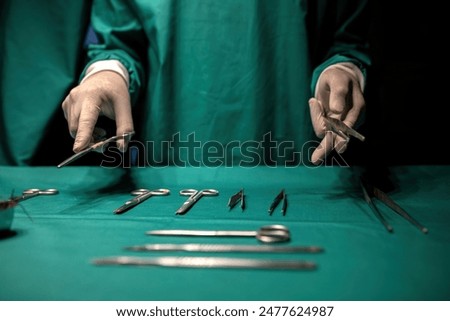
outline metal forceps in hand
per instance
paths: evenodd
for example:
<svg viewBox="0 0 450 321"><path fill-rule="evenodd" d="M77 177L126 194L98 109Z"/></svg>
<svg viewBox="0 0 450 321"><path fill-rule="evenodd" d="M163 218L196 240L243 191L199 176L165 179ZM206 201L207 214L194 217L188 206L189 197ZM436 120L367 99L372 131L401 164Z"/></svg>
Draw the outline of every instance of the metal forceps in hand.
<svg viewBox="0 0 450 321"><path fill-rule="evenodd" d="M135 195L135 197L125 202L121 207L117 208L114 212L116 214L121 214L141 203L146 200L152 196L156 195L157 196L165 196L170 194L170 190L166 189L158 189L154 190L142 189L138 189L131 192L131 195Z"/></svg>
<svg viewBox="0 0 450 321"><path fill-rule="evenodd" d="M385 193L371 184L361 177L360 181L363 193L365 200L369 205L372 210L376 216L385 227L389 233L394 231L391 225L389 225L378 209L375 205L372 199L376 198L382 202L391 209L402 217L421 230L424 234L428 233L428 229L423 226L412 217L403 209L396 203Z"/></svg>
<svg viewBox="0 0 450 321"><path fill-rule="evenodd" d="M327 130L331 131L336 134L348 141L350 136L352 136L358 139L363 142L364 140L365 142L365 137L358 132L352 128L348 126L343 122L337 119L329 117L323 117L324 121L327 128Z"/></svg>
<svg viewBox="0 0 450 321"><path fill-rule="evenodd" d="M120 139L129 139L136 132L128 132L130 133L125 133L121 135L111 136L113 137L96 142L85 149L73 155L56 166L60 168L67 165L80 158L88 153L92 151L101 149L102 150L110 143L116 141Z"/></svg>
<svg viewBox="0 0 450 321"><path fill-rule="evenodd" d="M179 192L180 195L185 196L183 195L189 196L189 197L176 212L177 215L182 215L186 214L189 209L203 196L217 196L219 193L219 191L212 189L194 190L196 189L184 189Z"/></svg>

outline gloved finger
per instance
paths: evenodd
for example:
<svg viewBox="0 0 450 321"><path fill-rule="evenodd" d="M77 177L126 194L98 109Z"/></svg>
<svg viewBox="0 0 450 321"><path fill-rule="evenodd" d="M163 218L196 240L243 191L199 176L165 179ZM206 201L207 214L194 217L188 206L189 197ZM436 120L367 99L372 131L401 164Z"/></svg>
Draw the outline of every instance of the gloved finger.
<svg viewBox="0 0 450 321"><path fill-rule="evenodd" d="M329 103L329 109L332 114L340 115L339 119L343 119L345 116L347 102L347 98L349 93L348 85L340 83L330 86Z"/></svg>
<svg viewBox="0 0 450 321"><path fill-rule="evenodd" d="M343 120L344 123L348 126L353 128L357 128L360 124L362 121L361 115L363 111L365 108L365 100L363 94L360 89L359 85L356 84L353 86L352 105L347 114Z"/></svg>
<svg viewBox="0 0 450 321"><path fill-rule="evenodd" d="M116 126L116 135L122 135L134 131L133 119L132 118L131 105L130 101L129 96L124 96L118 98L116 102L115 114ZM117 139L116 143L117 147L120 151L125 152L127 149L128 144L131 137Z"/></svg>
<svg viewBox="0 0 450 321"><path fill-rule="evenodd" d="M335 137L337 135L329 131L327 132L326 132L325 136L322 140L317 148L313 152L311 157L311 161L314 165L318 165L322 163L327 155L333 150Z"/></svg>
<svg viewBox="0 0 450 321"><path fill-rule="evenodd" d="M88 147L93 140L93 136L94 128L101 111L100 107L96 104L88 100L89 101L84 101L81 110L78 123L78 130L77 130L74 144L73 149L75 153L80 151L85 148Z"/></svg>
<svg viewBox="0 0 450 321"><path fill-rule="evenodd" d="M310 98L309 100L310 114L313 128L315 133L317 137L321 138L325 137L326 127L325 123L323 119L325 112L322 105L318 99L314 98Z"/></svg>
<svg viewBox="0 0 450 321"><path fill-rule="evenodd" d="M337 152L341 154L342 153L347 149L349 140L342 137L336 134L333 146L333 149L337 151Z"/></svg>

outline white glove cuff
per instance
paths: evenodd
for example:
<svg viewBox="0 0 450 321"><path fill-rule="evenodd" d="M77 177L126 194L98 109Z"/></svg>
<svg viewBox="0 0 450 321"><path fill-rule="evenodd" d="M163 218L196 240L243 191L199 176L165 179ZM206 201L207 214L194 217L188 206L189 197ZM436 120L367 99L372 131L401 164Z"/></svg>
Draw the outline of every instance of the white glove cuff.
<svg viewBox="0 0 450 321"><path fill-rule="evenodd" d="M128 88L129 84L129 74L127 70L123 64L118 60L100 60L102 61L97 61L91 64L87 69L85 75L81 81L80 83L82 83L89 77L101 71L105 71L106 70L115 72L122 76L125 81L127 85Z"/></svg>
<svg viewBox="0 0 450 321"><path fill-rule="evenodd" d="M329 69L340 69L352 75L357 79L361 89L364 93L365 83L365 79L363 74L361 70L354 64L350 62L342 62L344 63L339 63L331 65L324 69L318 79L317 84L316 82L315 95L313 96L317 97L318 88L322 77L323 73Z"/></svg>

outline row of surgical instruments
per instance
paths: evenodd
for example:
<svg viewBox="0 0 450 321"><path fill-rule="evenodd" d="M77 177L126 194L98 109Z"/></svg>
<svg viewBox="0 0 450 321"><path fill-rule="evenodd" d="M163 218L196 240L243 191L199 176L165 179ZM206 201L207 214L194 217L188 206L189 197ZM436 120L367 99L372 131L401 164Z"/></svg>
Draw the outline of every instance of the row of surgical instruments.
<svg viewBox="0 0 450 321"><path fill-rule="evenodd" d="M388 232L393 232L393 228L386 220L372 199L377 199L416 227L425 234L428 233L428 228L425 227L416 220L405 210L395 202L385 193L361 177L360 181L364 198L379 221L381 222ZM139 189L130 193L135 196L113 212L120 215L153 196L165 196L170 194L169 189L159 189L153 190ZM176 212L177 215L184 215L203 196L216 196L220 193L214 189L205 189L201 190L189 189L180 190L180 195L189 196L187 199ZM20 202L41 195L55 195L60 192L56 189L28 189L23 191L21 196L12 197L8 200L0 201L0 210L6 210L15 206ZM285 215L287 206L287 197L283 188L275 198L269 207L268 211L271 216L276 207L282 202L281 212ZM239 192L231 196L228 203L230 210L239 203L242 210L245 210L245 198L244 191L242 188Z"/></svg>
<svg viewBox="0 0 450 321"><path fill-rule="evenodd" d="M153 190L143 189L139 189L131 192L135 197L125 202L121 207L117 208L114 212L116 214L122 214L139 204L153 196L166 196L170 194L170 190L166 189L159 189ZM180 191L180 195L185 196L189 196L187 199L176 212L177 215L182 215L186 214L189 210L201 197L206 196L215 196L219 195L219 191L212 189L205 189L201 190L189 189L184 189Z"/></svg>
<svg viewBox="0 0 450 321"><path fill-rule="evenodd" d="M305 270L312 270L316 268L316 264L310 261L302 260L248 259L224 257L179 257L175 256L157 257L116 256L95 259L91 262L96 265L122 265L145 266L180 267L191 268L227 268ZM157 243L132 246L126 247L124 250L142 252L181 252L248 253L300 253L313 254L323 252L323 248L316 246L294 246L260 245L214 244L189 243L185 244L171 244ZM146 235L159 236L208 237L254 237L262 243L271 243L290 242L291 234L288 228L283 225L266 225L254 231L228 230L155 230L147 231Z"/></svg>
<svg viewBox="0 0 450 321"><path fill-rule="evenodd" d="M166 196L170 194L170 190L166 189L157 189L153 190L143 189L138 189L131 192L134 197L126 202L114 211L115 214L122 214L153 196ZM197 202L204 196L218 196L220 191L213 189L204 189L200 190L192 189L184 189L179 192L180 196L189 196L186 200L176 212L177 215L185 215L194 205ZM268 210L269 214L271 215L280 202L283 201L281 212L285 215L287 207L287 199L284 189L275 197ZM228 204L230 210L236 206L239 202L242 212L246 208L244 191L242 188L240 191L230 197Z"/></svg>

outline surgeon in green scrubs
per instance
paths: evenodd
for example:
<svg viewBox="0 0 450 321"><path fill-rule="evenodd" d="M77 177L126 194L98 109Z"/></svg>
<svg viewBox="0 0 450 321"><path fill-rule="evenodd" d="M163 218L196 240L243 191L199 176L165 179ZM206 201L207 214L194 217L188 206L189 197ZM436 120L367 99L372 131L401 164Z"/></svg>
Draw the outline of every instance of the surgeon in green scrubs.
<svg viewBox="0 0 450 321"><path fill-rule="evenodd" d="M79 75L85 65L83 44L88 26L91 6L90 1L77 1L55 0L44 1L34 0L1 0L0 5L0 165L11 165L16 166L35 165L39 156L42 162L50 162L51 155L45 153L43 146L52 152L61 152L61 145L57 143L62 135L51 135L49 129L56 118L62 123L61 103L72 87L78 83ZM54 154L54 163L63 156Z"/></svg>
<svg viewBox="0 0 450 321"><path fill-rule="evenodd" d="M321 163L333 149L343 153L348 143L334 134L326 133L323 116L338 118L353 128L360 123L365 105L364 94L366 70L370 63L366 39L368 29L367 0L158 0L146 1L94 0L91 21L100 41L89 48L89 61L81 77L80 84L71 91L62 104L70 133L75 140L73 150L78 152L93 142L93 135L99 116L105 116L115 121L117 135L134 131L150 165L241 165ZM118 149L127 150L127 141L117 140ZM315 149L311 157L307 152L312 145Z"/></svg>

